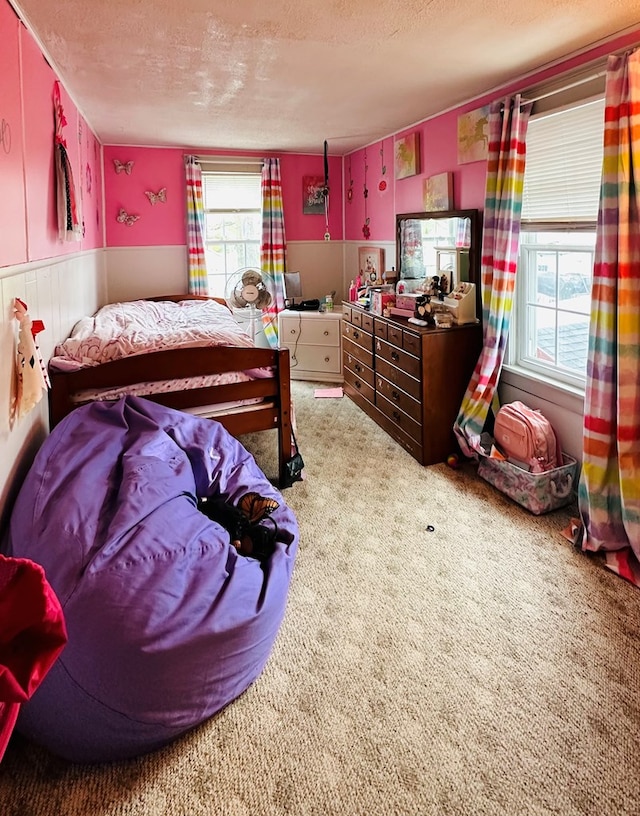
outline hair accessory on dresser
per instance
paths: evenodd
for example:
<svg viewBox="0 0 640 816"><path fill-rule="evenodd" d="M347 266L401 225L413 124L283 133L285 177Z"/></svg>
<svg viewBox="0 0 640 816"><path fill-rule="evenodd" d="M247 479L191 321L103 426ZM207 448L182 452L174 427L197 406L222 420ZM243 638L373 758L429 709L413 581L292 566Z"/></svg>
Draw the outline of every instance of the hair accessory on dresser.
<svg viewBox="0 0 640 816"><path fill-rule="evenodd" d="M154 205L159 202L166 203L166 188L162 187L157 193L150 191L145 191L145 195L147 196L151 204Z"/></svg>
<svg viewBox="0 0 640 816"><path fill-rule="evenodd" d="M140 217L139 215L128 214L122 207L116 219L118 222L123 223L128 226L132 226Z"/></svg>
<svg viewBox="0 0 640 816"><path fill-rule="evenodd" d="M122 162L117 159L113 160L116 174L119 174L124 171L127 175L131 175L132 169L135 161L131 160L126 162Z"/></svg>

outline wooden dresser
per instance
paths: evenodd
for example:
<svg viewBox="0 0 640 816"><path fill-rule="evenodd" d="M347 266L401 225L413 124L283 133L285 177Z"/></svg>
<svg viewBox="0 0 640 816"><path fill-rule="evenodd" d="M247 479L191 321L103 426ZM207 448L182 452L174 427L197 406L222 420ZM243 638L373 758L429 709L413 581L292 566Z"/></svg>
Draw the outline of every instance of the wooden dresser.
<svg viewBox="0 0 640 816"><path fill-rule="evenodd" d="M404 318L389 318L377 316L354 304L343 303L343 360L344 392L415 458L424 465L445 461L449 454L458 450L453 428L464 394L482 347L482 331L479 323L447 328L424 328L410 323Z"/></svg>

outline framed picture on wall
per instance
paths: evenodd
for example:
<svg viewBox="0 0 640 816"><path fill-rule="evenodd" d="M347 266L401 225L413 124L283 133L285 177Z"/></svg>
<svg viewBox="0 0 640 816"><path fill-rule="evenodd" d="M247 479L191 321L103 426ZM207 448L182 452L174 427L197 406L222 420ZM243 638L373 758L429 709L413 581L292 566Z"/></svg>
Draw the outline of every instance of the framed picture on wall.
<svg viewBox="0 0 640 816"><path fill-rule="evenodd" d="M487 159L488 154L488 128L489 106L487 105L458 116L457 129L458 164L468 163Z"/></svg>
<svg viewBox="0 0 640 816"><path fill-rule="evenodd" d="M323 214L325 213L323 192L324 188L324 178L321 176L304 176L302 180L303 186L303 214Z"/></svg>
<svg viewBox="0 0 640 816"><path fill-rule="evenodd" d="M383 283L384 261L384 248L366 246L358 248L359 272L362 285L380 285Z"/></svg>
<svg viewBox="0 0 640 816"><path fill-rule="evenodd" d="M453 174L450 172L445 172L424 179L424 194L423 199L425 211L429 212L436 211L445 211L453 209Z"/></svg>
<svg viewBox="0 0 640 816"><path fill-rule="evenodd" d="M416 175L420 172L419 163L419 132L415 132L399 138L395 142L394 146L395 168L395 179L401 179Z"/></svg>

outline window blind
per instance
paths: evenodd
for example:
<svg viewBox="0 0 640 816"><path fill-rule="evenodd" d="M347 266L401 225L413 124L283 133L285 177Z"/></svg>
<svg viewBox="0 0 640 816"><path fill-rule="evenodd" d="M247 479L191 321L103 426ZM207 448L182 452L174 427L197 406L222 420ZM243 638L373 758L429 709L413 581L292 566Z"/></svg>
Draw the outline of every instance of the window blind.
<svg viewBox="0 0 640 816"><path fill-rule="evenodd" d="M261 210L261 173L208 172L202 171L203 198L205 209L226 211L241 210Z"/></svg>
<svg viewBox="0 0 640 816"><path fill-rule="evenodd" d="M604 98L586 101L576 106L532 117L529 122L526 139L527 146L523 197L522 222L593 222L597 219L603 156Z"/></svg>

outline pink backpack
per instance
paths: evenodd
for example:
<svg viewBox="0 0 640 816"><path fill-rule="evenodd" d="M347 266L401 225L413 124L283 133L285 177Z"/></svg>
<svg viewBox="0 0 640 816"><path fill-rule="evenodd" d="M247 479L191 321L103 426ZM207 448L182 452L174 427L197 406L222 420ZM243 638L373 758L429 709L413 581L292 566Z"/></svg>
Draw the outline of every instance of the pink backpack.
<svg viewBox="0 0 640 816"><path fill-rule="evenodd" d="M556 435L551 425L541 412L530 408L520 401L515 401L501 407L496 416L494 428L494 436L495 444L508 459L521 464L532 472L538 473L553 469L563 464L562 452Z"/></svg>

